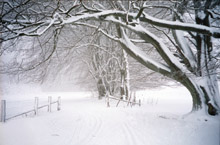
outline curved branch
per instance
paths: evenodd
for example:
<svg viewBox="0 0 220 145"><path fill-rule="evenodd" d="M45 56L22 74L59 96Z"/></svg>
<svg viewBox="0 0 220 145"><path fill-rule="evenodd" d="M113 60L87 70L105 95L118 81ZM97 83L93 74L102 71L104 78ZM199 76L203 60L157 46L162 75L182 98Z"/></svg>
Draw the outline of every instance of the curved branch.
<svg viewBox="0 0 220 145"><path fill-rule="evenodd" d="M204 34L215 37L216 38L220 38L220 30L215 28L205 26L196 24L185 23L174 21L163 20L150 16L143 12L144 15L139 18L140 20L140 21L149 23L158 26L173 29L179 30L196 32ZM90 14L86 13L83 15L77 16L73 16L64 20L62 24L61 25L74 23L78 21L85 20L93 19L104 20L108 17L111 16L124 18L128 15L129 19L135 19L137 15L137 13L129 13L121 11L113 10L103 10L105 11Z"/></svg>
<svg viewBox="0 0 220 145"><path fill-rule="evenodd" d="M201 25L196 24L184 23L176 21L171 21L158 19L151 16L143 12L144 16L140 17L140 20L144 22L147 22L154 25L167 28L179 30L188 31L196 32L204 34L215 37L216 38L220 38L220 30L218 29L213 28Z"/></svg>
<svg viewBox="0 0 220 145"><path fill-rule="evenodd" d="M134 45L125 33L123 28L120 28L120 30L122 37L119 42L123 47L127 53L137 60L142 64L148 68L156 72L158 72L166 76L170 76L171 74L171 69L166 65L155 61L148 56L143 52L142 53L141 49Z"/></svg>
<svg viewBox="0 0 220 145"><path fill-rule="evenodd" d="M118 42L123 46L122 48L126 50L126 52L130 55L135 59L137 60L142 64L148 68L154 71L170 77L171 75L171 69L165 64L159 63L152 59L147 55L143 52L142 53L141 49L136 46L132 43L132 39L131 41L124 32L124 31L121 27L120 29L122 29L121 31L123 38L116 38L116 37L109 34L108 34L101 29L97 26L92 25L83 23L78 23L76 24L87 26L96 29L110 39L111 39ZM127 26L126 24L123 25Z"/></svg>

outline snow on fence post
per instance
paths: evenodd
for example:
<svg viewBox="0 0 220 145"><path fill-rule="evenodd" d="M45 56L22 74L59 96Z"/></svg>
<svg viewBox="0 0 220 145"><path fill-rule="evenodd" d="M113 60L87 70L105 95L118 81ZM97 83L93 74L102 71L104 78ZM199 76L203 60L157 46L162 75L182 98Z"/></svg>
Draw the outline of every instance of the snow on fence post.
<svg viewBox="0 0 220 145"><path fill-rule="evenodd" d="M48 112L51 112L51 108L52 98L50 95L48 98Z"/></svg>
<svg viewBox="0 0 220 145"><path fill-rule="evenodd" d="M136 103L136 92L134 92L133 95L133 102Z"/></svg>
<svg viewBox="0 0 220 145"><path fill-rule="evenodd" d="M141 106L141 100L139 98L139 106Z"/></svg>
<svg viewBox="0 0 220 145"><path fill-rule="evenodd" d="M107 107L110 107L109 96L108 92L106 96L107 96Z"/></svg>
<svg viewBox="0 0 220 145"><path fill-rule="evenodd" d="M2 100L1 103L1 122L5 122L6 120L6 100Z"/></svg>
<svg viewBox="0 0 220 145"><path fill-rule="evenodd" d="M130 93L127 105L128 107L130 103L131 108L133 104L131 100L132 96L132 93Z"/></svg>
<svg viewBox="0 0 220 145"><path fill-rule="evenodd" d="M39 101L38 97L35 97L35 102L34 107L35 115L39 114L38 113L38 107Z"/></svg>
<svg viewBox="0 0 220 145"><path fill-rule="evenodd" d="M61 97L59 95L57 102L57 111L61 110L60 106L61 104Z"/></svg>

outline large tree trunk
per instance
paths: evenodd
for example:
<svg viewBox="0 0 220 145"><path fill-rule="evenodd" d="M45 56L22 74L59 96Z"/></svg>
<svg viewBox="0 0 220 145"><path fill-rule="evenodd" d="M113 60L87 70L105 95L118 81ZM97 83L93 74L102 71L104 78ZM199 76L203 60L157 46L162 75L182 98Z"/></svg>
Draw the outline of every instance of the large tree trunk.
<svg viewBox="0 0 220 145"><path fill-rule="evenodd" d="M97 83L98 97L98 99L102 99L106 94L106 91L105 84L104 84L102 79L100 78Z"/></svg>
<svg viewBox="0 0 220 145"><path fill-rule="evenodd" d="M213 48L211 38L211 36L201 34L197 34L195 38L196 42L197 52L198 52L197 57L197 62L198 64L197 71L196 75L200 78L201 78L199 85L203 93L203 98L204 96L205 103L207 106L208 114L213 115L217 114L217 109L219 109L219 92L217 79L216 75L216 71L213 52ZM194 1L195 13L195 17L196 23L202 25L210 27L210 16L207 10L211 8L211 1L208 0L203 3L200 1Z"/></svg>
<svg viewBox="0 0 220 145"><path fill-rule="evenodd" d="M179 80L189 91L191 93L193 105L192 107L192 111L204 111L211 115L215 115L218 113L219 107L219 103L218 105L219 99L218 90L218 86L215 86L215 82L212 82L212 80L204 78L200 78L200 77L193 80L185 76L186 77L182 80Z"/></svg>
<svg viewBox="0 0 220 145"><path fill-rule="evenodd" d="M184 76L178 75L174 78L184 85L188 89L192 96L193 105L192 108L193 111L204 110L211 115L216 115L220 107L218 83L216 75L216 71L214 58L212 45L211 36L205 35L198 33L193 37L196 43L196 51L197 49L196 58L192 50L192 46L188 45L185 39L183 32L177 30L173 30L173 35L178 46L179 54L186 67L192 74L191 76L184 75ZM195 20L197 24L206 26L210 27L210 21L209 14L206 10L210 8L211 1L202 2L200 1L194 0L195 14ZM178 20L181 21L180 17L175 15L174 17L174 21ZM185 13L183 9L180 13L181 14Z"/></svg>
<svg viewBox="0 0 220 145"><path fill-rule="evenodd" d="M127 101L130 95L130 80L129 65L128 58L127 54L125 50L123 50L123 56L124 60L123 58L125 73L125 75L124 80L125 78L124 82L124 86L126 99Z"/></svg>
<svg viewBox="0 0 220 145"><path fill-rule="evenodd" d="M129 65L127 53L126 54L125 50L121 50L123 51L122 67L123 67L121 70L121 88L120 86L121 91L120 92L122 97L126 97L124 98L123 99L129 100L128 99L130 95L130 80L129 76L130 78L129 69Z"/></svg>

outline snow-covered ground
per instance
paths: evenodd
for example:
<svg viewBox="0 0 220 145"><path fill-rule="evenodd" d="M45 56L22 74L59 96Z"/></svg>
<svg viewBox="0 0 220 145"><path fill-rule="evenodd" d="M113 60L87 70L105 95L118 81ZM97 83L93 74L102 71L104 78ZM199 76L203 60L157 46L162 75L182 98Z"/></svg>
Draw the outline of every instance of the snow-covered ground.
<svg viewBox="0 0 220 145"><path fill-rule="evenodd" d="M61 111L56 111L55 107L50 114L45 110L40 111L37 117L32 115L25 117L20 117L9 120L5 123L0 123L0 145L220 145L220 117L201 116L194 114L188 116L184 116L191 110L191 99L189 94L183 87L170 88L166 87L158 89L154 89L138 92L137 95L142 101L141 107L137 106L132 107L127 107L127 103L120 103L119 107L115 107L117 102L113 101L110 102L110 106L108 109L106 106L105 100L99 100L89 93L74 93L66 92L58 93L52 92L48 93L42 92L38 89L32 90L33 87L27 88L28 92L24 92L21 88L11 86L10 89L4 89L2 99L13 101L14 100L22 100L22 98L34 100L35 96L46 97L49 95L54 97L61 96L62 100ZM13 89L13 92L8 91Z"/></svg>

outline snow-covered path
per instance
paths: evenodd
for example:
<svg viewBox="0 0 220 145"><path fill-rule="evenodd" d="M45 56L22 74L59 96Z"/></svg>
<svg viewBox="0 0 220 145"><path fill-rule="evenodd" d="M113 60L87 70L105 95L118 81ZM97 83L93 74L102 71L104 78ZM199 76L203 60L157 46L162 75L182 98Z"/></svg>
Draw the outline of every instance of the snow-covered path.
<svg viewBox="0 0 220 145"><path fill-rule="evenodd" d="M0 123L0 145L219 145L220 125L218 121L219 117L209 118L196 116L191 116L187 118L183 118L180 116L169 113L159 112L152 111L156 108L148 103L144 103L141 107L137 106L132 108L126 107L121 103L119 108L113 107L107 108L104 102L90 97L74 97L74 99L63 99L62 104L62 110L58 112L54 110L51 114L45 111L40 112L38 116L32 117L17 118L10 120L4 124ZM208 118L208 122L204 120Z"/></svg>

